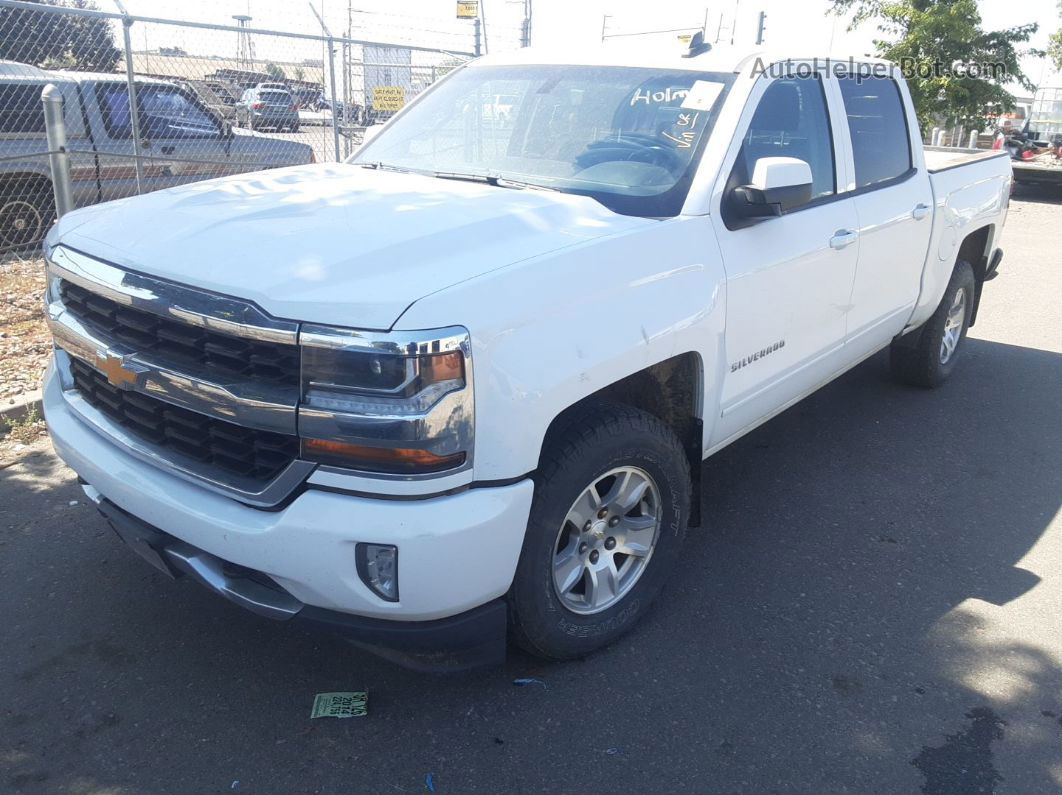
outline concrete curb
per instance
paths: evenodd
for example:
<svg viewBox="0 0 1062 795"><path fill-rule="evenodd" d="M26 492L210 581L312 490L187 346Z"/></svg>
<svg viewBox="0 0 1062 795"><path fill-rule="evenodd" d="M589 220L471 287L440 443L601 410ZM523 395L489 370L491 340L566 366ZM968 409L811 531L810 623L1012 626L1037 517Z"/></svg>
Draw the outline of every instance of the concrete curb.
<svg viewBox="0 0 1062 795"><path fill-rule="evenodd" d="M42 393L39 389L24 394L16 398L13 404L0 405L0 436L6 434L8 423L17 422L36 409L37 415L42 415Z"/></svg>

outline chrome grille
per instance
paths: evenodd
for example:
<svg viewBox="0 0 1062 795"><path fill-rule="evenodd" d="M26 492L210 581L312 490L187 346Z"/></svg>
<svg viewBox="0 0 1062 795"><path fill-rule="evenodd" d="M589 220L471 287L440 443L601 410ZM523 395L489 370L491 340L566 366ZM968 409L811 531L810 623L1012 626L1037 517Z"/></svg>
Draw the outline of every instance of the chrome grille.
<svg viewBox="0 0 1062 795"><path fill-rule="evenodd" d="M296 411L299 397L298 323L271 316L249 301L191 287L112 265L61 245L48 251L47 315L57 347L56 362L69 405L90 425L134 456L176 476L256 507L272 507L285 500L317 466L299 458Z"/></svg>
<svg viewBox="0 0 1062 795"><path fill-rule="evenodd" d="M60 282L60 295L66 310L109 340L126 345L139 353L179 366L189 373L223 383L254 381L297 388L299 384L299 351L295 345L242 338L164 317L157 314L122 304L63 278Z"/></svg>
<svg viewBox="0 0 1062 795"><path fill-rule="evenodd" d="M250 429L175 406L145 394L121 389L110 384L104 374L80 359L71 359L71 372L74 384L87 402L134 435L155 446L168 449L208 466L264 483L276 478L298 455L298 439L294 436Z"/></svg>

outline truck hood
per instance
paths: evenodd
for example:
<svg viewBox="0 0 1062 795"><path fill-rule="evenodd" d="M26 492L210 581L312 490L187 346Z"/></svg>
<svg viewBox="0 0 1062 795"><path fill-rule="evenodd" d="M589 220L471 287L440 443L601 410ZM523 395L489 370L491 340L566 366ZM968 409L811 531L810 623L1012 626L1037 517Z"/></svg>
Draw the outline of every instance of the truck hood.
<svg viewBox="0 0 1062 795"><path fill-rule="evenodd" d="M495 269L588 240L657 222L615 214L587 197L528 189L522 190L371 169L349 164L315 164L215 179L86 208L64 215L48 241L62 244L118 265L181 283L252 300L274 317L381 330L390 328L416 299Z"/></svg>

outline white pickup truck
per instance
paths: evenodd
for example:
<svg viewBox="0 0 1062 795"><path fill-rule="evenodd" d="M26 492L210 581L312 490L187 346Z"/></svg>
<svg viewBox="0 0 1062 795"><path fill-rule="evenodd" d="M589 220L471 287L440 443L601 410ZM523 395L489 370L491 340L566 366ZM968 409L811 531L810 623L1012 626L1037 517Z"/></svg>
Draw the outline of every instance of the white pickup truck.
<svg viewBox="0 0 1062 795"><path fill-rule="evenodd" d="M43 402L54 445L122 538L166 574L192 577L245 608L276 619L317 622L406 664L438 669L501 660L509 637L533 653L556 659L584 655L629 631L673 579L686 527L699 525L701 461L876 352L888 348L897 378L926 388L943 383L956 365L985 284L998 267L1012 171L1005 153L924 153L906 84L888 64L721 52L653 57L607 50L558 55L531 50L483 58L453 72L411 103L347 161L220 178L71 212L49 234L47 309L56 344ZM498 95L512 99L505 118L491 111Z"/></svg>

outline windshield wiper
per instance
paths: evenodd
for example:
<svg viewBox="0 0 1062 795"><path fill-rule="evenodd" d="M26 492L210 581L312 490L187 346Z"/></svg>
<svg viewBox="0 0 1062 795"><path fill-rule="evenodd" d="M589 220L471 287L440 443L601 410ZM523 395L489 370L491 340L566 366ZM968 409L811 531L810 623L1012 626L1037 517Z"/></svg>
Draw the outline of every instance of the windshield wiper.
<svg viewBox="0 0 1062 795"><path fill-rule="evenodd" d="M384 163L379 161L360 163L361 167L377 170L385 170L403 173L413 173L413 170L408 168Z"/></svg>
<svg viewBox="0 0 1062 795"><path fill-rule="evenodd" d="M463 181L480 182L492 185L497 185L497 178L492 176L482 174L470 173L436 171L431 175L440 179Z"/></svg>
<svg viewBox="0 0 1062 795"><path fill-rule="evenodd" d="M556 188L541 185L498 176L472 173L452 172L435 172L433 176L442 179L477 182L488 184L492 186L513 189L523 189L542 190L554 192L563 192Z"/></svg>

